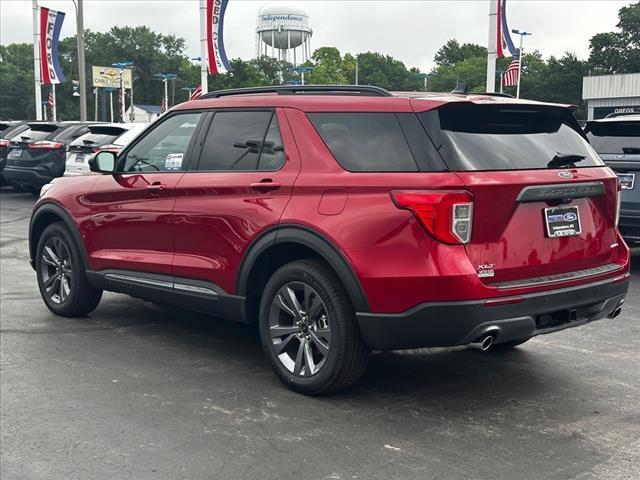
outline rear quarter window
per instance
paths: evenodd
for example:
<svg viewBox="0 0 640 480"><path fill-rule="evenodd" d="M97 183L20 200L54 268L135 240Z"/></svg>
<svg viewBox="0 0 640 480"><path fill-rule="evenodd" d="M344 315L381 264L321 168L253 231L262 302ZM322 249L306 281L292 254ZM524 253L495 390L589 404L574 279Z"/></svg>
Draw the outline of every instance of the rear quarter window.
<svg viewBox="0 0 640 480"><path fill-rule="evenodd" d="M344 169L354 172L409 172L418 171L418 167L395 113L309 113L308 117L316 130L337 161Z"/></svg>
<svg viewBox="0 0 640 480"><path fill-rule="evenodd" d="M574 164L578 167L600 166L604 165L597 154L582 135L570 112L564 108L515 105L479 105L471 103L455 103L426 112L420 113L419 117L435 146L450 169L455 171L540 169L549 168L549 162L557 155L577 155L585 158Z"/></svg>

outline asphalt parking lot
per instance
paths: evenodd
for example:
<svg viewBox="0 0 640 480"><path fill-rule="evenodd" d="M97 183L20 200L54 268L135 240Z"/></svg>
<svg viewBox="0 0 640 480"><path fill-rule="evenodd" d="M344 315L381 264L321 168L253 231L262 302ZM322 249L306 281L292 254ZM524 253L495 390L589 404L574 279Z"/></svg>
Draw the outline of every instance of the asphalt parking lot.
<svg viewBox="0 0 640 480"><path fill-rule="evenodd" d="M362 381L349 391L327 398L308 398L290 392L279 383L263 359L256 330L198 314L162 307L120 295L106 293L99 308L87 318L64 319L53 316L40 300L34 273L28 265L27 228L34 197L2 188L0 224L1 266L0 288L1 330L0 396L1 414L1 479L429 479L640 479L640 255L636 255L632 284L622 316L537 339L511 352L388 353L374 356Z"/></svg>

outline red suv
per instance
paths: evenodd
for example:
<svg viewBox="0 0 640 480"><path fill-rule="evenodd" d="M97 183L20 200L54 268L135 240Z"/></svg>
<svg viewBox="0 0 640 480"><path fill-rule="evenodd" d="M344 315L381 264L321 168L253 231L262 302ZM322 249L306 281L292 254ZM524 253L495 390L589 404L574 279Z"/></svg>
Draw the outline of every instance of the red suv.
<svg viewBox="0 0 640 480"><path fill-rule="evenodd" d="M392 94L378 87L262 87L214 92L173 108L118 155L104 151L91 160L91 168L102 175L58 179L44 189L30 222L30 255L44 302L51 311L62 316L84 315L96 308L105 289L157 302L182 306L258 326L266 355L279 378L294 390L309 394L329 393L352 385L365 371L370 351L442 346L514 347L532 337L619 314L629 284L629 251L616 229L620 182L593 151L568 106L533 102L486 94Z"/></svg>

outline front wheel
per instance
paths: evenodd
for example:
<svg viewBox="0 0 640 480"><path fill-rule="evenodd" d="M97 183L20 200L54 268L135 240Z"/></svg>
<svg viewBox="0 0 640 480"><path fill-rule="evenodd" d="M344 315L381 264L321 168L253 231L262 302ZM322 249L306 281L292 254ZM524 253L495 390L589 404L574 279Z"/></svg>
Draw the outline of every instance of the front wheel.
<svg viewBox="0 0 640 480"><path fill-rule="evenodd" d="M301 260L285 265L275 272L266 285L260 304L260 333L264 352L277 376L294 391L310 395L320 395L334 392L347 388L355 383L365 371L370 354L361 337L357 324L354 311L345 288L332 270L323 262L316 260Z"/></svg>
<svg viewBox="0 0 640 480"><path fill-rule="evenodd" d="M102 295L102 291L94 288L87 282L80 253L64 223L58 222L47 226L38 240L35 262L38 284L41 295L47 307L55 314L66 317L72 317L86 315L95 309L99 303Z"/></svg>

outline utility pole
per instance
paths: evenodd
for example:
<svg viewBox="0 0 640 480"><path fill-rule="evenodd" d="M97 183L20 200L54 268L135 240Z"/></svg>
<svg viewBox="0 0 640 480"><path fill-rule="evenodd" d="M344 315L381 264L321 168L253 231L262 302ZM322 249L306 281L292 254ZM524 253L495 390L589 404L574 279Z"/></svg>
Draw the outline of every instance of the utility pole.
<svg viewBox="0 0 640 480"><path fill-rule="evenodd" d="M34 85L35 101L36 119L40 121L43 117L42 112L41 83L41 78L40 43L39 12L37 0L32 0L33 16L33 24L34 46Z"/></svg>
<svg viewBox="0 0 640 480"><path fill-rule="evenodd" d="M518 72L517 93L516 98L520 98L520 89L522 72L523 60L523 41L524 37L532 35L531 33L525 31L521 31L517 29L513 29L511 32L520 36L520 42L518 56L519 54Z"/></svg>
<svg viewBox="0 0 640 480"><path fill-rule="evenodd" d="M84 39L83 12L83 0L73 0L76 7L77 48L78 52L78 66L80 102L80 121L87 121L87 96L86 73L85 62Z"/></svg>
<svg viewBox="0 0 640 480"><path fill-rule="evenodd" d="M356 86L359 85L359 54L356 54L355 59L355 84Z"/></svg>

